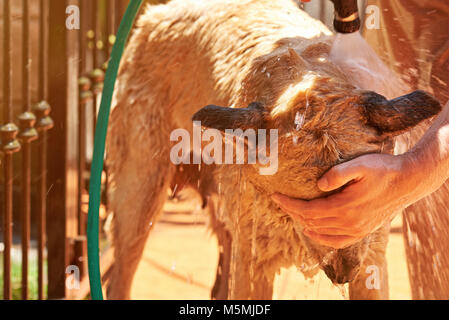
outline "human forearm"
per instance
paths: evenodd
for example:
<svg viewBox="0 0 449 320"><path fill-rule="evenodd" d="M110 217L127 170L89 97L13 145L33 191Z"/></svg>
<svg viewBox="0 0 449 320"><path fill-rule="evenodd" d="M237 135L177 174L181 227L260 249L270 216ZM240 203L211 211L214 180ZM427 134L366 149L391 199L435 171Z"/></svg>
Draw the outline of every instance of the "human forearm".
<svg viewBox="0 0 449 320"><path fill-rule="evenodd" d="M404 174L415 187L414 193L417 197L421 198L431 193L439 188L449 177L449 103L448 103L423 137L411 150L404 155Z"/></svg>

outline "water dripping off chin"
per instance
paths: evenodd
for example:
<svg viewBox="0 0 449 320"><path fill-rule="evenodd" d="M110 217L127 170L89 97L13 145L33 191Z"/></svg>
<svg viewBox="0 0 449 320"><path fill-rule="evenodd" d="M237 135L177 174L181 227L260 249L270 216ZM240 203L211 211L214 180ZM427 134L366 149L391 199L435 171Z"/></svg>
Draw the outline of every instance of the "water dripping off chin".
<svg viewBox="0 0 449 320"><path fill-rule="evenodd" d="M349 296L347 288L345 284L334 284L334 285L339 291L344 300L349 300Z"/></svg>

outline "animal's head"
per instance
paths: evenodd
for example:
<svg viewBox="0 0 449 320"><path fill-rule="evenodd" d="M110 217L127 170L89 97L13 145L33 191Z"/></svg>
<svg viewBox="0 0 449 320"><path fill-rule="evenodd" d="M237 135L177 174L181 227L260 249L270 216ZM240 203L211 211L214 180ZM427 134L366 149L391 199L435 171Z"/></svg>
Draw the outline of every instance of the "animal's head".
<svg viewBox="0 0 449 320"><path fill-rule="evenodd" d="M281 46L272 53L255 60L244 82L237 106L250 106L243 108L224 108L216 106L207 106L195 114L193 119L201 122L203 126L220 130L231 129L278 129L278 171L272 175L260 175L260 164L244 166L246 176L260 190L268 195L280 193L293 197L307 200L327 195L318 189L316 183L323 173L336 164L352 159L362 154L382 152L387 143L393 137L409 130L424 120L436 115L441 109L439 102L426 92L418 91L390 100L374 92L360 90L349 83L344 74L328 60L329 46L323 42L302 49ZM343 283L353 280L357 274L368 244L370 240L370 236L353 246L340 250L336 250L318 245L300 234L310 252L320 263L322 268L334 283Z"/></svg>

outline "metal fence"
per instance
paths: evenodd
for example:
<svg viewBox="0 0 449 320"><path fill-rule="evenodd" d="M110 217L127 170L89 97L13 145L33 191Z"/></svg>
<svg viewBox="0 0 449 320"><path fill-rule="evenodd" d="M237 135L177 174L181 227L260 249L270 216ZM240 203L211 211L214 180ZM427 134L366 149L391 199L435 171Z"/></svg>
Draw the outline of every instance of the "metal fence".
<svg viewBox="0 0 449 320"><path fill-rule="evenodd" d="M122 0L0 0L2 48L2 92L0 101L1 181L0 194L1 198L0 259L2 266L0 277L4 287L0 296L4 299L49 299L83 297L82 289L68 290L66 284L67 266L76 266L76 280L84 281L86 273L86 223L90 161L97 109L103 84L106 61L115 39L115 34L127 3ZM80 18L79 29L67 28L68 6L79 8Z"/></svg>
<svg viewBox="0 0 449 320"><path fill-rule="evenodd" d="M28 299L28 271L29 267L28 252L30 241L30 235L32 158L31 144L38 144L38 154L35 158L39 164L35 174L40 177L37 188L38 192L36 204L37 220L38 264L38 297L43 298L44 278L44 260L43 251L45 239L46 187L46 178L47 132L53 125L53 120L49 117L50 107L47 101L45 64L46 48L45 44L46 20L45 13L40 16L39 25L42 31L38 39L39 45L39 53L36 59L42 67L38 75L38 102L32 106L30 84L31 71L30 66L30 36L29 1L23 0L22 5L22 65L21 70L22 80L21 101L20 105L13 103L13 85L12 81L13 67L11 1L4 0L2 16L3 22L3 85L2 105L3 113L1 133L3 184L2 192L3 198L3 224L2 228L3 240L3 299L12 299L11 270L11 252L13 240L13 210L20 210L22 258L21 269L21 299ZM21 173L20 178L20 204L19 208L14 207L14 185L16 181L14 166L20 162ZM15 155L21 152L21 161L15 161ZM44 12L45 6L42 0L39 7ZM16 119L16 112L21 112ZM19 123L19 128L15 123Z"/></svg>

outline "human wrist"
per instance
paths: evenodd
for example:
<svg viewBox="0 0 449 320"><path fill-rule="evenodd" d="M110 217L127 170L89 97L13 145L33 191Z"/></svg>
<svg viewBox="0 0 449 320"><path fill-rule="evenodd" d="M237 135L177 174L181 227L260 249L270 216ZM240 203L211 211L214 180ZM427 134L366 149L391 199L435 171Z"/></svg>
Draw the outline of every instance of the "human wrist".
<svg viewBox="0 0 449 320"><path fill-rule="evenodd" d="M429 178L428 172L424 168L426 165L424 160L420 157L418 152L409 151L409 152L396 156L399 164L399 171L398 169L397 183L399 188L401 186L407 189L408 200L413 202L425 196Z"/></svg>
<svg viewBox="0 0 449 320"><path fill-rule="evenodd" d="M440 169L438 165L429 153L427 149L420 146L414 146L416 147L401 156L401 174L409 192L410 203L416 202L435 191L443 184L444 180L440 179L439 169Z"/></svg>
<svg viewBox="0 0 449 320"><path fill-rule="evenodd" d="M403 154L395 156L399 161L399 170L403 176L410 176L415 174L421 171L416 168L420 166L420 158L417 153L418 152L410 151Z"/></svg>

